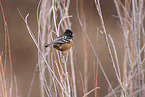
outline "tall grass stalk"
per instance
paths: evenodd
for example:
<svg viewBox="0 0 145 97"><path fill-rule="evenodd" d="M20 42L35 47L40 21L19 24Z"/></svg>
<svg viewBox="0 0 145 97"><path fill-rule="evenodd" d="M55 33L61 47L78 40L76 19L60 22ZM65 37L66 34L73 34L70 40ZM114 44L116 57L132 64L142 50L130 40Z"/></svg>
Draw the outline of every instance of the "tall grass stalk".
<svg viewBox="0 0 145 97"><path fill-rule="evenodd" d="M78 6L78 0L76 0L76 6L77 16L81 27L86 37L87 41L88 41L95 56L97 61L98 61L100 67L102 71L104 76L105 76L105 78L107 81L109 85L109 86L111 89L115 97L116 97L116 96L110 82L105 72L99 59L93 45L90 40L86 32L86 30L83 25L79 15ZM94 90L97 89L96 87ZM87 92L86 94L88 94ZM96 1L95 0L95 2L96 2ZM84 22L85 24L85 21ZM90 91L89 90L89 92L90 92Z"/></svg>
<svg viewBox="0 0 145 97"><path fill-rule="evenodd" d="M4 55L4 65L2 59L3 55L3 51L1 52L0 59L0 96L3 97L11 97L13 96L11 95L15 95L16 97L18 97L18 92L16 88L16 92L16 96L15 94L14 92L13 94L14 89L13 91L13 80L12 65L11 51L10 44L10 38L9 34L8 27L5 16L3 7L1 1L0 2L0 6L2 13L4 25L5 40L4 43L5 41L4 52L5 50ZM11 62L9 63L10 67L9 65L10 69L10 77L8 81L6 79L6 74L8 71L6 68L8 63L7 62L7 61ZM9 56L9 60L7 59L7 55ZM10 83L10 86L8 86L8 83ZM17 89L17 86L16 87Z"/></svg>
<svg viewBox="0 0 145 97"><path fill-rule="evenodd" d="M96 95L96 89L98 89L97 84L97 74L94 83L94 89L88 90L87 82L88 80L87 72L88 74L87 65L88 61L87 58L88 56L85 42L88 41L89 45L91 48L94 54L98 64L111 90L105 97L113 96L114 97L118 97L118 95L121 97L127 97L131 96L136 97L142 97L145 95L144 86L144 71L145 67L144 65L145 57L144 59L145 53L145 34L143 21L144 19L144 0L126 0L123 2L120 0L113 0L117 11L117 16L116 16L119 20L122 30L123 39L123 43L122 43L124 47L123 52L124 53L123 58L123 62L121 63L118 57L118 53L113 39L107 32L105 25L105 21L104 21L100 4L100 0L94 0L95 6L100 18L103 31L100 31L104 37L108 51L111 63L119 85L114 89L110 82L108 77L99 59L98 52L98 46L97 48L97 52L91 42L87 32L86 31L87 27L86 26L86 21L84 12L83 8L85 7L82 5L80 7L80 16L79 13L78 0L76 0L76 7L77 17L80 25L82 29L84 41L84 61L85 65L84 66L84 80L82 80L84 87L85 92L84 93L84 97L88 96L90 93L95 92ZM39 74L41 97L49 96L51 97L58 96L77 97L77 93L75 73L73 58L73 48L64 54L52 48L44 48L44 45L51 42L55 38L64 32L67 28L71 29L71 25L70 18L69 12L70 0L40 0L37 10L38 33L38 37L36 38L31 30L28 25L27 19L29 15L27 15L24 20L30 35L34 42L38 50L38 63L40 74ZM83 0L80 0L80 5L83 4ZM123 65L123 69L120 68L120 65ZM97 30L97 36L98 34L98 28ZM112 41L109 43L109 39ZM114 48L111 50L111 46ZM80 77L83 79L83 76Z"/></svg>
<svg viewBox="0 0 145 97"><path fill-rule="evenodd" d="M45 49L44 45L51 42L55 37L57 37L65 31L65 29L71 29L71 23L69 18L71 17L68 12L69 10L70 0L63 1L61 0L40 0L39 4L38 5L37 12L38 32L38 36L36 40L36 38L28 25L27 19L28 17L28 15L26 16L24 20L25 22L30 35L34 42L38 50L38 62L40 74L39 75L40 84L41 88L40 89L41 93L41 97L49 96L52 97L60 96L73 97L77 97L76 89L75 76L74 66L73 59L73 52L72 48L67 52L63 54L60 52L50 48ZM67 67L71 67L71 69L70 69ZM70 79L71 77L72 79L72 80ZM68 65L70 64L71 66Z"/></svg>
<svg viewBox="0 0 145 97"><path fill-rule="evenodd" d="M111 50L109 50L109 54L111 58L112 63L115 71L116 76L120 85L119 84L120 90L120 92L114 94L120 94L120 97L126 97L131 96L136 97L140 97L144 96L144 89L141 87L144 87L144 56L142 56L142 54L144 50L144 41L141 40L144 39L144 30L143 22L144 18L144 1L142 0L127 0L124 2L123 3L119 0L114 0L114 1L117 11L118 17L121 25L122 31L122 33L124 37L124 53L123 68L123 72L121 76L119 65L120 64L118 60L116 49L113 40L109 34L109 36L114 50L116 65L112 56L112 54ZM96 6L102 22L102 26L104 30L103 32L105 36L106 41L108 48L109 49L110 49L110 45L108 41L108 37L106 32L102 14L101 13L100 2L99 0L96 2ZM109 95L105 96L108 97ZM124 77L123 78L123 79L120 78ZM117 69L116 67L117 65Z"/></svg>
<svg viewBox="0 0 145 97"><path fill-rule="evenodd" d="M84 33L82 33L83 38L82 36L83 40L83 47L84 61L84 94L88 92L88 54L87 41ZM85 17L84 10L84 5L83 7L84 3L83 0L80 0L80 18L82 22L84 29L86 30L85 18L84 15ZM83 32L83 31L82 30L82 32Z"/></svg>

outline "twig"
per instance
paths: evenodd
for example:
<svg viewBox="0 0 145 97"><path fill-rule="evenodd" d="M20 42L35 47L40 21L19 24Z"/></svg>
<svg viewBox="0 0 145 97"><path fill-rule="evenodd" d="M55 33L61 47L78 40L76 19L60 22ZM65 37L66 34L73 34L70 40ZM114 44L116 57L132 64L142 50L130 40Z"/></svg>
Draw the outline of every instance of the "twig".
<svg viewBox="0 0 145 97"><path fill-rule="evenodd" d="M120 80L121 80L121 74L120 69L119 65L120 67L117 54L114 42L110 34L109 33L109 37L111 41L114 51L116 60L116 63L117 67Z"/></svg>
<svg viewBox="0 0 145 97"><path fill-rule="evenodd" d="M73 92L74 90L73 94L74 92L74 97L77 97L77 90L76 86L75 73L74 63L73 60L74 62L73 57L73 52L72 48L70 48L70 52L71 64L72 77L73 81L72 79L73 87Z"/></svg>
<svg viewBox="0 0 145 97"><path fill-rule="evenodd" d="M16 97L20 97L18 95L18 88L16 76L14 74L14 80L16 88Z"/></svg>
<svg viewBox="0 0 145 97"><path fill-rule="evenodd" d="M5 58L4 69L2 65L3 72L2 70L2 73L3 78L2 81L3 79L2 90L2 96L6 96L7 94L6 83L5 79L6 67L7 51L7 29L5 17L4 12L1 1L0 0L0 5L2 12L3 19L4 23L5 37Z"/></svg>
<svg viewBox="0 0 145 97"><path fill-rule="evenodd" d="M100 87L97 87L93 89L86 93L83 97L84 97L88 95L92 92L96 90L96 89L100 89Z"/></svg>
<svg viewBox="0 0 145 97"><path fill-rule="evenodd" d="M64 17L60 20L60 21L58 25L58 32L60 29L60 25L64 19L71 17L73 16L66 16Z"/></svg>
<svg viewBox="0 0 145 97"><path fill-rule="evenodd" d="M96 63L96 77L94 73L94 79L96 80L94 81L94 87L97 87L97 80L99 79L97 78L98 77L98 39L99 37L98 38L99 28L97 28L96 46L97 45L96 49L97 48L96 53L97 53L97 63ZM95 90L95 97L97 97L97 89ZM94 64L95 65L95 64ZM95 66L94 67L95 67ZM95 70L94 70L95 71Z"/></svg>
<svg viewBox="0 0 145 97"><path fill-rule="evenodd" d="M84 83L83 78L81 72L79 72L81 81L83 92L84 96L85 94Z"/></svg>
<svg viewBox="0 0 145 97"><path fill-rule="evenodd" d="M85 33L85 29L83 29L83 26L79 16L78 7L78 0L77 0L76 5L77 15L78 19L83 31L84 32L87 39L89 43L94 54L97 60L97 54L88 36L86 32ZM103 68L99 59L98 57L98 62L100 67L102 71L104 76L105 76L105 80L106 79L108 84L112 91L114 96L116 97L115 93L108 78Z"/></svg>
<svg viewBox="0 0 145 97"><path fill-rule="evenodd" d="M112 55L109 43L106 30L103 18L102 13L100 6L100 1L98 0L98 2L96 2L96 0L95 1L96 7L100 17L102 25L103 31L104 29L104 34L106 43L108 50L109 54L113 67L115 71L116 76L122 88L123 88L122 82L121 84L121 79L119 79L118 73L116 67L115 68L115 63ZM123 90L124 90L125 89L123 89Z"/></svg>
<svg viewBox="0 0 145 97"><path fill-rule="evenodd" d="M32 79L29 89L29 91L27 97L31 97L30 96L34 82L34 81L36 77L36 71L38 70L38 66L40 65L36 64L35 68Z"/></svg>
<svg viewBox="0 0 145 97"><path fill-rule="evenodd" d="M12 67L12 62L11 53L10 44L10 40L8 28L7 23L6 25L7 29L7 33L8 37L7 35L8 39L8 48L9 52L8 50L9 54L9 58L10 64L10 69L11 81L10 93L10 97L12 97L12 92L13 84L13 80Z"/></svg>
<svg viewBox="0 0 145 97"><path fill-rule="evenodd" d="M27 19L29 15L28 13L27 16L25 18L25 22L30 35L34 42L38 50L38 51L42 57L42 58L46 64L48 68L48 69L53 75L56 80L60 86L63 91L63 88L61 84L57 78L54 72L48 64L41 51L40 50L40 49L36 41L36 39L29 27L27 21Z"/></svg>

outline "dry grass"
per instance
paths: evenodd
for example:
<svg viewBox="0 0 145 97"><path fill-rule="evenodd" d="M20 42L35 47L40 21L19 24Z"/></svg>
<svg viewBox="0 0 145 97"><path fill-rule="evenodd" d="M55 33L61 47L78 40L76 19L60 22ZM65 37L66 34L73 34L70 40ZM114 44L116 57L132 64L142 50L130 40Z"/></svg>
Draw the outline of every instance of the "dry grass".
<svg viewBox="0 0 145 97"><path fill-rule="evenodd" d="M102 71L105 78L111 91L104 97L143 97L145 94L144 76L145 72L145 62L144 64L145 58L144 59L145 53L145 38L144 25L143 23L145 14L144 11L144 0L126 0L123 2L120 0L114 0L115 8L116 6L117 16L113 16L120 22L120 26L122 30L123 40L123 58L123 62L120 62L118 55L119 53L112 37L107 31L101 7L100 0L92 0L92 4L94 4L96 8L100 20L101 26L100 28L96 26L96 44L94 45L91 40L87 31L89 28L86 21L87 17L86 17L84 8L85 8L83 0L76 0L76 12L78 21L81 28L82 35L83 41L83 65L83 74L80 73L81 85L79 85L83 92L83 94L79 94L76 81L76 72L74 62L74 58L73 47L63 55L58 51L53 48L44 48L44 45L51 42L55 38L62 34L67 28L71 29L71 18L74 18L69 13L69 9L71 0L40 0L38 4L37 11L37 23L38 27L37 34L37 38L31 30L28 23L28 18L29 14L24 18L19 10L19 12L27 27L29 34L36 46L38 51L38 62L35 69L27 97L31 97L32 88L35 80L36 75L36 71L39 71L39 75L40 89L41 97L77 97L78 94L84 97L88 96L92 93L94 93L94 97L99 97L98 89L100 88L97 82L98 80L98 68ZM3 16L5 32L5 53L1 52L0 59L0 97L13 97L13 82L12 65L10 44L10 40L9 35L8 28L6 24L4 13L1 2L0 4ZM99 49L98 44L99 46L98 35L101 34L104 38L110 59L114 72L113 72L116 76L116 80L119 84L114 88L109 79L109 77L104 69L102 62L100 60ZM89 60L88 62L89 52L88 48L89 46L95 56L95 60L93 66L93 83L89 83L89 72L88 68ZM7 64L7 52L9 56L10 72L10 87L7 88L7 82L5 77ZM16 86L16 97L18 97L18 93L17 82L16 77L14 77L14 82ZM88 84L94 85L92 89L88 88ZM2 58L4 55L4 63L3 65ZM120 65L123 65L123 68L120 68Z"/></svg>
<svg viewBox="0 0 145 97"><path fill-rule="evenodd" d="M15 95L15 97L18 97L18 91L16 88L15 92L17 93L13 93L14 89L13 91L14 87L13 89L13 81L12 66L12 60L11 55L10 40L8 28L5 17L4 12L4 11L1 1L0 2L0 7L2 12L1 12L3 17L4 25L5 33L4 31L5 35L5 41L4 56L4 65L2 60L3 56L3 51L1 52L0 57L0 97L12 97L12 95ZM10 78L7 78L10 80L6 80L6 73L9 71L10 75ZM10 70L8 70L7 71L7 67L10 67ZM15 84L17 84L16 81L16 76L15 79ZM9 64L9 66L6 65ZM8 59L7 57L8 54ZM17 89L17 86L16 87Z"/></svg>

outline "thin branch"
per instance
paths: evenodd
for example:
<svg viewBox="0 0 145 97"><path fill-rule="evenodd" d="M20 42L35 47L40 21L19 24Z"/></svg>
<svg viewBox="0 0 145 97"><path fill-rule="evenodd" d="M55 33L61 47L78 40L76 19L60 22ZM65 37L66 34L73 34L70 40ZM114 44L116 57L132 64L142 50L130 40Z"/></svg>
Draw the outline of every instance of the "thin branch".
<svg viewBox="0 0 145 97"><path fill-rule="evenodd" d="M92 92L96 90L96 89L100 89L100 87L97 87L93 89L86 93L83 97L84 97L88 95Z"/></svg>
<svg viewBox="0 0 145 97"><path fill-rule="evenodd" d="M18 95L18 87L16 77L14 74L14 80L16 88L16 97L20 97Z"/></svg>
<svg viewBox="0 0 145 97"><path fill-rule="evenodd" d="M64 17L60 20L60 21L58 25L58 31L60 31L60 25L64 19L65 19L73 16L66 16Z"/></svg>
<svg viewBox="0 0 145 97"><path fill-rule="evenodd" d="M38 66L40 65L36 64L35 68L32 79L29 89L29 91L27 97L31 97L30 96L34 82L34 81L36 77L36 73L38 69Z"/></svg>
<svg viewBox="0 0 145 97"><path fill-rule="evenodd" d="M109 33L109 37L111 41L113 48L115 54L116 62L117 67L120 80L121 80L121 74L120 69L119 65L120 67L119 63L117 53L114 42L110 34Z"/></svg>
<svg viewBox="0 0 145 97"><path fill-rule="evenodd" d="M88 36L85 29L84 29L81 21L80 18L78 10L78 0L76 0L76 5L77 15L78 19L83 31L84 32L87 39L89 43L94 54L97 60L97 54ZM108 78L103 68L99 59L98 57L98 62L100 67L102 71L104 76L105 76L106 79L108 84L112 91L114 96L116 97L115 93Z"/></svg>
<svg viewBox="0 0 145 97"><path fill-rule="evenodd" d="M5 36L5 58L4 69L2 65L3 72L2 70L2 72L3 76L2 74L3 78L3 82L2 86L4 86L3 89L6 90L2 92L2 96L6 96L7 94L6 83L5 79L6 67L7 53L7 44L8 46L7 41L7 30L6 21L3 8L1 1L0 0L0 5L2 12L3 20L4 24Z"/></svg>
<svg viewBox="0 0 145 97"><path fill-rule="evenodd" d="M11 54L10 41L9 33L7 24L6 23L7 29L7 33L8 37L7 35L8 39L8 47L9 57L10 65L10 69L11 81L10 93L10 97L12 97L12 92L13 94L12 90L13 86L13 79L12 66L12 61Z"/></svg>
<svg viewBox="0 0 145 97"><path fill-rule="evenodd" d="M121 81L121 79L119 79L118 73L116 67L115 68L115 63L112 55L109 43L106 30L103 18L101 9L100 5L100 1L98 0L97 1L96 3L96 0L95 0L95 4L99 15L101 20L102 27L104 31L104 34L107 46L109 53L112 64L115 71L116 76L119 82L119 83L121 86L123 90L124 91L125 91ZM116 96L115 94L114 96Z"/></svg>

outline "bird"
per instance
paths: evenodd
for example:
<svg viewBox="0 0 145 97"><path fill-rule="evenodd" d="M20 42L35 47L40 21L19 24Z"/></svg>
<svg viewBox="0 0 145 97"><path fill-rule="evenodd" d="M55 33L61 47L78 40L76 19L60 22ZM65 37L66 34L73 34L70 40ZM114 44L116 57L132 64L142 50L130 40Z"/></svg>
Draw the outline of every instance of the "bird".
<svg viewBox="0 0 145 97"><path fill-rule="evenodd" d="M56 49L63 52L64 51L66 51L70 49L73 43L73 40L74 34L70 29L66 29L66 31L60 36L55 39L49 44L45 45L45 47L51 47L52 46Z"/></svg>

